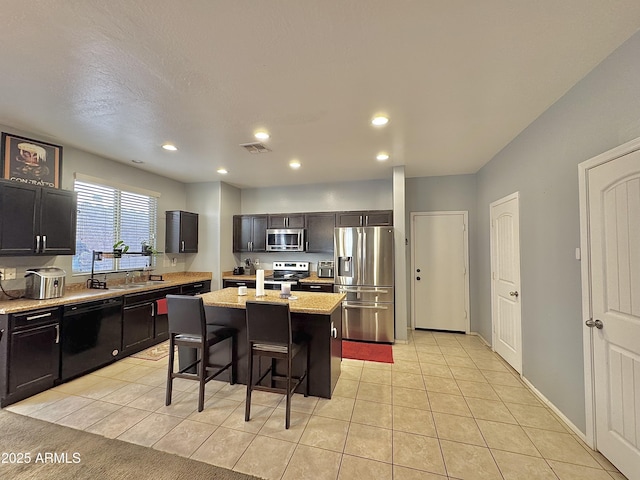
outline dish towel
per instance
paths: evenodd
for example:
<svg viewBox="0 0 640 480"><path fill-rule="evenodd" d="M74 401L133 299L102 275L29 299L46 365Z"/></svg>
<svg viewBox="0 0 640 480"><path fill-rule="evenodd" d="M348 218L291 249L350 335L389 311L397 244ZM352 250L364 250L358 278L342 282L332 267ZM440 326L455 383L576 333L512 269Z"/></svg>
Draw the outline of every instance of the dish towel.
<svg viewBox="0 0 640 480"><path fill-rule="evenodd" d="M157 309L156 314L159 315L163 315L168 313L167 305L167 301L166 298L162 298L164 299L157 300L156 305Z"/></svg>

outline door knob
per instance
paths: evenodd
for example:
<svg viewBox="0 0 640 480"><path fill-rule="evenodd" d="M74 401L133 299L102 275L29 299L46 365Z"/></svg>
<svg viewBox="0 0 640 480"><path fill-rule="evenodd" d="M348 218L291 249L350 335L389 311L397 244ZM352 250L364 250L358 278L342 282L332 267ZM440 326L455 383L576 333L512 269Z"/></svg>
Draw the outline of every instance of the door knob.
<svg viewBox="0 0 640 480"><path fill-rule="evenodd" d="M516 299L519 295L519 292L517 291L512 291L508 293L510 294L508 295L516 297Z"/></svg>
<svg viewBox="0 0 640 480"><path fill-rule="evenodd" d="M587 326L590 328L597 327L595 328L602 329L603 327L603 323L601 320L597 319L595 321L592 319L590 319L585 322L586 326Z"/></svg>

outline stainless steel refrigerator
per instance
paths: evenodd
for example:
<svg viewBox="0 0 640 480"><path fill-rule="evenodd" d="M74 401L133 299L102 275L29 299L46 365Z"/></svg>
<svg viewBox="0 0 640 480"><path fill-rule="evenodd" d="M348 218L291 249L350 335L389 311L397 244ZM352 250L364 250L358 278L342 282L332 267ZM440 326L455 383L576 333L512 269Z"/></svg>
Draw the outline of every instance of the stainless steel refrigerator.
<svg viewBox="0 0 640 480"><path fill-rule="evenodd" d="M343 339L387 343L394 343L394 270L393 227L347 227L345 228L336 228L334 233L335 277L334 292L345 293L346 297L342 304L343 324Z"/></svg>

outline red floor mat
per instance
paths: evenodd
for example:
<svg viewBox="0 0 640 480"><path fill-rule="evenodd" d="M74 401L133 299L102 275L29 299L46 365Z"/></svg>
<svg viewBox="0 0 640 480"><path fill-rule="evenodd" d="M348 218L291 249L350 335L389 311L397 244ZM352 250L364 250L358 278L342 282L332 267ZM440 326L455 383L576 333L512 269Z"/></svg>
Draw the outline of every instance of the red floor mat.
<svg viewBox="0 0 640 480"><path fill-rule="evenodd" d="M392 351L392 346L387 344L359 342L355 342L343 340L342 345L342 354L343 358L347 358L354 359L372 361L386 363L394 363Z"/></svg>

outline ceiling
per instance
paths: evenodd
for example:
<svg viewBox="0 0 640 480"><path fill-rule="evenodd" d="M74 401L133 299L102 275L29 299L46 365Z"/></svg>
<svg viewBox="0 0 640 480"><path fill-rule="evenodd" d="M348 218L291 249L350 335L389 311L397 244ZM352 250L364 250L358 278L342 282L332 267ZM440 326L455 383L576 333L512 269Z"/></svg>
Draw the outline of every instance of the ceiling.
<svg viewBox="0 0 640 480"><path fill-rule="evenodd" d="M138 159L140 168L184 182L224 181L242 188L389 178L393 166L404 165L406 177L475 173L536 118L640 27L640 3L636 0L347 0L188 0L4 0L0 26L0 123L32 133L36 138L94 153L130 165ZM238 145L255 141L254 131L266 129L272 137L264 143L272 152L252 155ZM386 127L373 127L369 122L376 112L390 116ZM160 148L167 141L179 148L173 153ZM383 150L391 156L385 163L374 159ZM303 165L296 171L287 166L295 158ZM215 172L222 166L230 172L225 177Z"/></svg>

